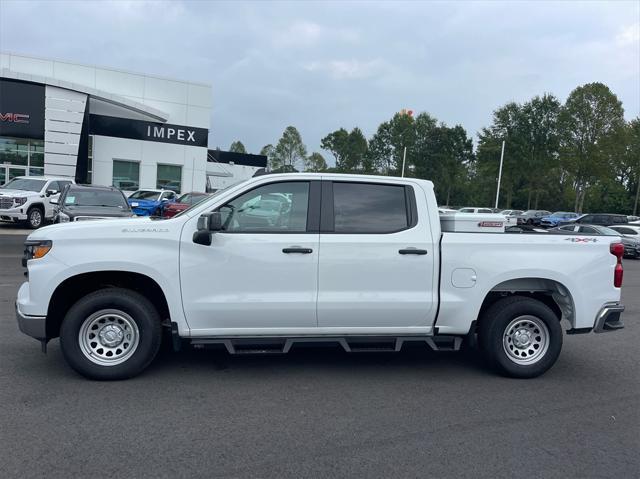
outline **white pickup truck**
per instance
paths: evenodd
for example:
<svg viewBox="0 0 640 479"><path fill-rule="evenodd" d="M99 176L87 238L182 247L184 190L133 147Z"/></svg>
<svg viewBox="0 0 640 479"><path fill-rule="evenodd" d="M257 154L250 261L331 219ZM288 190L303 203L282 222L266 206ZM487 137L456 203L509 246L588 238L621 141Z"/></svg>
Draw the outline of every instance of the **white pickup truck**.
<svg viewBox="0 0 640 479"><path fill-rule="evenodd" d="M399 351L407 342L419 342L435 349L458 350L464 341L476 343L490 364L505 375L532 378L551 368L561 351L564 322L569 333L604 332L622 328L620 296L623 248L618 237L504 233L504 217L459 214L440 219L432 182L419 179L327 174L282 174L261 176L219 192L173 218L162 220L144 218L51 225L28 236L23 264L28 268L28 279L19 290L15 309L20 330L45 344L59 336L63 353L70 366L87 378L118 379L136 376L152 362L160 346L164 327L175 348L187 342L199 347L215 344L225 346L230 353L287 352L296 343L336 342L348 351Z"/></svg>

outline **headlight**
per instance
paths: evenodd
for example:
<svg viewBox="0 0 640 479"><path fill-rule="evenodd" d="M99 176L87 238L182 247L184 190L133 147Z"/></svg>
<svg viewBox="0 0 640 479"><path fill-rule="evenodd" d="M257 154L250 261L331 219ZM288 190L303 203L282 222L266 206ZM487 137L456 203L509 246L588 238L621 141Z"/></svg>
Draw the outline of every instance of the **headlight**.
<svg viewBox="0 0 640 479"><path fill-rule="evenodd" d="M60 223L70 222L70 217L66 214L62 212L59 212L58 215L58 219Z"/></svg>
<svg viewBox="0 0 640 479"><path fill-rule="evenodd" d="M22 264L26 267L28 260L39 259L43 257L51 250L52 246L52 242L49 240L30 240L25 242L25 249Z"/></svg>
<svg viewBox="0 0 640 479"><path fill-rule="evenodd" d="M13 200L17 207L18 206L24 205L26 203L27 199L26 197L14 197Z"/></svg>

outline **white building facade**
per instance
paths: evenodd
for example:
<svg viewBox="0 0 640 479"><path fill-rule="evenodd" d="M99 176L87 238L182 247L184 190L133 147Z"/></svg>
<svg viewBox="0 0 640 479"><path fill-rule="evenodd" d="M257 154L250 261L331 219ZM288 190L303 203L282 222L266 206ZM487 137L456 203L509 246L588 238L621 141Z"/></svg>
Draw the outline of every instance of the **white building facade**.
<svg viewBox="0 0 640 479"><path fill-rule="evenodd" d="M133 191L140 188L165 188L179 192L205 191L207 183L207 153L212 104L212 87L207 84L168 79L142 74L0 52L0 185L13 177L25 175L53 175L74 178L77 182L104 185L113 185L125 191Z"/></svg>

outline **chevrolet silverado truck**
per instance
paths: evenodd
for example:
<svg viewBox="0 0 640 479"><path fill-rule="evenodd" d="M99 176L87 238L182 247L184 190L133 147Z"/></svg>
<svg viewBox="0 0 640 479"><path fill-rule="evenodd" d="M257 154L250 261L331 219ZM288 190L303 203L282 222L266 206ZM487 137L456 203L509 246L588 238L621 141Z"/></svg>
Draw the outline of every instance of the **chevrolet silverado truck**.
<svg viewBox="0 0 640 479"><path fill-rule="evenodd" d="M41 341L44 351L48 341L59 336L62 353L71 368L91 379L122 379L138 375L153 361L164 337L177 349L187 343L199 348L216 344L233 354L284 353L300 343L333 342L350 351L398 351L407 343L419 343L437 350L458 350L464 342L478 348L491 366L506 376L525 378L541 375L555 363L562 348L564 328L569 334L614 331L623 327L621 299L623 247L619 237L504 233L504 216L459 213L439 215L432 182L420 179L328 174L276 174L257 177L221 191L170 219L134 218L51 225L35 231L28 237L23 261L28 279L17 292L16 315L21 331Z"/></svg>

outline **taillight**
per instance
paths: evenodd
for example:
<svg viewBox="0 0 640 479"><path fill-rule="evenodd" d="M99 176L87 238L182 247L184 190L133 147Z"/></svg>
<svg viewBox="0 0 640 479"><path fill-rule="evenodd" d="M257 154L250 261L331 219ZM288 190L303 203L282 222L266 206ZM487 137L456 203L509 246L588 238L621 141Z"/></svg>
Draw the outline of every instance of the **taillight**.
<svg viewBox="0 0 640 479"><path fill-rule="evenodd" d="M623 271L622 260L624 253L624 245L621 243L610 243L610 253L617 257L617 262L614 271L614 287L621 287L623 280Z"/></svg>

